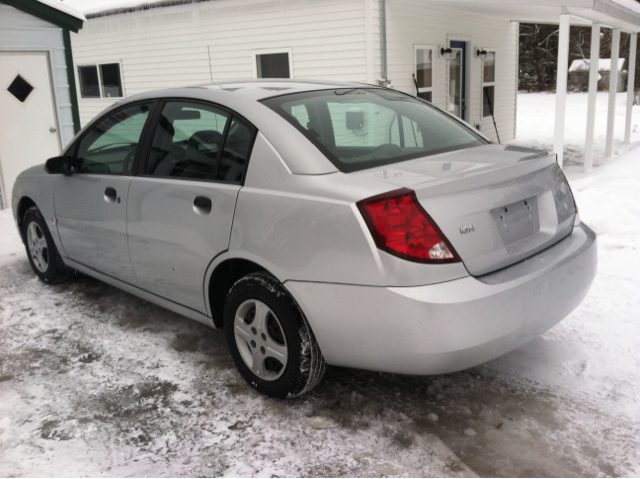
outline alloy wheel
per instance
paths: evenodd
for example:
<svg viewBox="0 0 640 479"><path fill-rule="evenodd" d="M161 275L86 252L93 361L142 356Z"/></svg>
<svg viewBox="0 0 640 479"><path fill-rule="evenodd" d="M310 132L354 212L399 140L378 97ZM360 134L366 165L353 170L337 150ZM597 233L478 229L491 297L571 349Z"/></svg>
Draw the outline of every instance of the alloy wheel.
<svg viewBox="0 0 640 479"><path fill-rule="evenodd" d="M40 272L44 273L48 270L49 264L49 255L47 241L39 225L35 222L31 222L28 227L27 232L27 241L31 257L35 266Z"/></svg>
<svg viewBox="0 0 640 479"><path fill-rule="evenodd" d="M234 329L236 344L243 360L253 373L262 380L273 381L281 377L285 370L288 362L288 351L286 338L279 320L272 310L262 301L252 299L243 302L236 311L234 323Z"/></svg>

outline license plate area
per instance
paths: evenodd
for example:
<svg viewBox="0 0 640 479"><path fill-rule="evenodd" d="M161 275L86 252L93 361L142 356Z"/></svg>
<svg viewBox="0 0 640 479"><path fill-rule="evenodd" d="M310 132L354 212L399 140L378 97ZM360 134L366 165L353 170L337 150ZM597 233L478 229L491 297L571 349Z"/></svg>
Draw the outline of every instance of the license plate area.
<svg viewBox="0 0 640 479"><path fill-rule="evenodd" d="M539 231L539 221L537 196L532 197L491 210L491 215L494 220L505 246L510 245L528 237L532 236Z"/></svg>

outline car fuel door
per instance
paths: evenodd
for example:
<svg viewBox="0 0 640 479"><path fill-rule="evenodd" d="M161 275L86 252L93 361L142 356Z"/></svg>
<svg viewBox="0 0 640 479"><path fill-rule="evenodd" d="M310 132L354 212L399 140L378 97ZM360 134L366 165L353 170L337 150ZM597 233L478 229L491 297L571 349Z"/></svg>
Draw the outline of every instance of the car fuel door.
<svg viewBox="0 0 640 479"><path fill-rule="evenodd" d="M132 263L140 288L205 314L204 281L206 271L211 261L218 255L227 250L236 202L255 133L254 129L227 110L208 104L191 101L169 101L165 105L157 124L143 173L132 180L128 200L128 239Z"/></svg>
<svg viewBox="0 0 640 479"><path fill-rule="evenodd" d="M111 113L87 130L74 149L72 175L61 175L56 181L54 189L54 203L57 227L65 255L72 260L94 270L130 284L136 284L128 250L126 230L126 208L134 164L142 132L149 115L151 104L145 103L126 107Z"/></svg>

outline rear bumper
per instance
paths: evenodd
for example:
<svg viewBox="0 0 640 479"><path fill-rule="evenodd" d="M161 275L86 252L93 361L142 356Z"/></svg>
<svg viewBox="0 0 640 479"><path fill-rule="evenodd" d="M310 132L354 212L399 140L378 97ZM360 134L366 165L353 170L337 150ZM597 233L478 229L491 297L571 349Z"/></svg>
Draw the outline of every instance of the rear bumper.
<svg viewBox="0 0 640 479"><path fill-rule="evenodd" d="M552 327L578 306L590 289L597 267L596 236L587 226L576 226L571 235L552 247L516 265L482 277L468 277L439 284L414 287L377 287L289 281L285 284L305 312L327 362L333 365L407 374L438 374L460 370L483 363L516 348Z"/></svg>

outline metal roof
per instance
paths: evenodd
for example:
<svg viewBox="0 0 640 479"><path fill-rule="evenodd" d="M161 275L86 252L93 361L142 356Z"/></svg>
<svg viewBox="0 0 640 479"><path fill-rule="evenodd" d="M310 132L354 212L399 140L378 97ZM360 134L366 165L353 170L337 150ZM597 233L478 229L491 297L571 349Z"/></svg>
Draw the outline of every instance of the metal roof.
<svg viewBox="0 0 640 479"><path fill-rule="evenodd" d="M529 0L424 0L424 5L441 3L451 7L459 7L464 10L520 22L533 23L558 23L558 18L561 13L569 13L573 16L572 23L588 25L594 23L629 31L640 31L640 3L635 0L537 0L533 2ZM135 11L204 2L209 0L65 0L66 4L70 5L82 12L89 18L126 13ZM392 7L391 2L388 7Z"/></svg>

